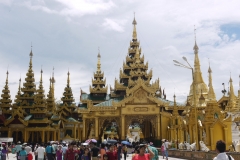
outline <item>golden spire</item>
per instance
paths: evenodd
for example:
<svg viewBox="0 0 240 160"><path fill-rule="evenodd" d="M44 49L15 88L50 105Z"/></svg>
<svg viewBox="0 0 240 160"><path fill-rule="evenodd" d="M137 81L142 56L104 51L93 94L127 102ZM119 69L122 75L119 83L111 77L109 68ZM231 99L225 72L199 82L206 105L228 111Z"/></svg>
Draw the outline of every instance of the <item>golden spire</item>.
<svg viewBox="0 0 240 160"><path fill-rule="evenodd" d="M229 79L230 86L229 99L231 100L235 100L235 97L234 90L232 82L233 82L230 74L230 81Z"/></svg>
<svg viewBox="0 0 240 160"><path fill-rule="evenodd" d="M54 74L54 68L53 66L52 78L49 79L51 79L52 87L52 93L54 97L54 85L55 81Z"/></svg>
<svg viewBox="0 0 240 160"><path fill-rule="evenodd" d="M9 73L7 69L6 75L7 73L6 80L6 85L8 85L8 77Z"/></svg>
<svg viewBox="0 0 240 160"><path fill-rule="evenodd" d="M40 74L41 72L40 81L39 88L42 89L43 87L42 82L43 84L42 79L42 74L43 72L41 68Z"/></svg>
<svg viewBox="0 0 240 160"><path fill-rule="evenodd" d="M19 82L18 95L20 95L21 91L21 79L20 77Z"/></svg>
<svg viewBox="0 0 240 160"><path fill-rule="evenodd" d="M175 92L173 97L174 99L174 106L172 114L174 116L178 116L178 111L176 101L176 99Z"/></svg>
<svg viewBox="0 0 240 160"><path fill-rule="evenodd" d="M29 55L30 57L29 69L32 69L32 58L33 56L32 47L31 45L31 50Z"/></svg>
<svg viewBox="0 0 240 160"><path fill-rule="evenodd" d="M98 59L97 68L97 72L99 72L100 74L101 70L101 63L100 59L101 57L100 52L100 48L98 48L98 57L97 55Z"/></svg>
<svg viewBox="0 0 240 160"><path fill-rule="evenodd" d="M135 19L135 11L134 14L134 19L132 23L133 25L133 31L132 38L133 40L137 40L137 34L136 27L137 23Z"/></svg>
<svg viewBox="0 0 240 160"><path fill-rule="evenodd" d="M67 83L68 88L70 85L70 74L68 70L67 76L68 74Z"/></svg>
<svg viewBox="0 0 240 160"><path fill-rule="evenodd" d="M210 66L210 62L209 64L209 70L208 68L209 77L209 84L208 85L209 89L208 93L208 97L207 97L209 101L216 101L216 96L213 88L212 81L212 71Z"/></svg>
<svg viewBox="0 0 240 160"><path fill-rule="evenodd" d="M196 38L196 30L194 25L195 42L195 44L193 48L195 56L194 65L194 75L195 81L197 84L200 83L204 83L202 76L201 70L200 67L200 63L198 55L198 51L199 49L197 45Z"/></svg>

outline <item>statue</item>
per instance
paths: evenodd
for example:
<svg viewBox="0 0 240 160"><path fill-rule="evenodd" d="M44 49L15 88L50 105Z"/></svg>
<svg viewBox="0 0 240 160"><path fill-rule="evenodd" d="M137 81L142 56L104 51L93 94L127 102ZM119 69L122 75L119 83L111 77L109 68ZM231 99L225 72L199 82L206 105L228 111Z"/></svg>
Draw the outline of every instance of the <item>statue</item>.
<svg viewBox="0 0 240 160"><path fill-rule="evenodd" d="M184 144L186 148L186 150L191 150L191 147L189 143L188 142L184 142Z"/></svg>
<svg viewBox="0 0 240 160"><path fill-rule="evenodd" d="M240 142L239 140L235 147L236 152L240 152Z"/></svg>
<svg viewBox="0 0 240 160"><path fill-rule="evenodd" d="M184 146L184 144L182 142L178 144L178 146L179 150L183 150Z"/></svg>
<svg viewBox="0 0 240 160"><path fill-rule="evenodd" d="M200 150L203 151L208 152L209 150L209 148L205 145L203 141L199 141L200 147L201 147Z"/></svg>
<svg viewBox="0 0 240 160"><path fill-rule="evenodd" d="M190 150L192 151L196 149L196 142L192 143L190 146Z"/></svg>
<svg viewBox="0 0 240 160"><path fill-rule="evenodd" d="M203 128L203 133L202 138L203 136L203 142L206 143L206 133L204 129Z"/></svg>

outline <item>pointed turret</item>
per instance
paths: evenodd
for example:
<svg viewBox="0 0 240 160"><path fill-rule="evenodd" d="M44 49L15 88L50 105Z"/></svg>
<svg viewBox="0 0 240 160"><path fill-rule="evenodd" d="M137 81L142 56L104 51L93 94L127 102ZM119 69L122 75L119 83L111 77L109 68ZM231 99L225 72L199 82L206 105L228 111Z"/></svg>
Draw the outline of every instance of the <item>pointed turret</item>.
<svg viewBox="0 0 240 160"><path fill-rule="evenodd" d="M136 40L137 40L137 34L136 27L137 23L135 19L135 13L134 15L134 19L132 23L133 25L133 32L132 37L133 41Z"/></svg>
<svg viewBox="0 0 240 160"><path fill-rule="evenodd" d="M216 101L216 96L213 88L212 81L212 71L210 65L209 66L208 72L209 74L209 84L208 85L209 89L208 94L208 98L207 96L208 101Z"/></svg>
<svg viewBox="0 0 240 160"><path fill-rule="evenodd" d="M45 96L44 91L42 77L42 72L43 74L42 68L40 74L41 72L40 78L39 87L36 92L37 92L34 98L33 110L32 108L30 111L30 112L33 116L35 118L45 118L46 116L47 111L48 113L47 109Z"/></svg>
<svg viewBox="0 0 240 160"><path fill-rule="evenodd" d="M104 74L101 70L101 64L100 57L101 59L100 51L99 51L97 56L98 60L97 65L97 69L95 73L94 74L94 78L92 80L92 87L91 85L89 86L90 94L92 98L93 102L93 104L96 104L101 102L105 100L107 93L108 87L106 85L106 78L104 78ZM93 99L97 99L96 101Z"/></svg>
<svg viewBox="0 0 240 160"><path fill-rule="evenodd" d="M14 102L13 108L18 108L16 107L20 106L21 99L20 101L21 93L21 77L19 80L19 85L17 95L15 97L15 101L14 99L15 104Z"/></svg>
<svg viewBox="0 0 240 160"><path fill-rule="evenodd" d="M175 93L173 97L174 97L174 108L173 109L172 116L178 116L179 115L178 112L176 101L176 98Z"/></svg>
<svg viewBox="0 0 240 160"><path fill-rule="evenodd" d="M154 83L150 85L150 82L152 78L152 70L148 71L148 63L144 63L144 56L142 55L142 51L140 47L140 43L137 38L137 34L136 27L137 23L134 15L133 24L133 34L132 39L130 42L130 46L128 49L128 55L126 56L126 60L127 61L123 62L123 67L120 71L120 80L115 80L115 87L113 91L111 92L111 96L112 98L121 97L125 97L127 88L130 89L132 88L139 82L138 79L141 79L147 87L148 86L155 94L159 89L159 84Z"/></svg>
<svg viewBox="0 0 240 160"><path fill-rule="evenodd" d="M74 101L72 90L70 86L70 73L68 70L67 76L68 74L67 81L67 85L64 90L63 97L60 99L63 101L63 105L67 104L65 105L70 106L71 106L75 100Z"/></svg>
<svg viewBox="0 0 240 160"><path fill-rule="evenodd" d="M49 116L53 114L53 112L54 114L56 110L55 105L55 101L53 92L52 83L52 79L50 76L49 82L50 80L49 91L47 95L47 109L49 113Z"/></svg>
<svg viewBox="0 0 240 160"><path fill-rule="evenodd" d="M232 82L233 82L231 77L230 75L229 85L230 83L229 98L227 106L227 110L230 111L236 111L237 110L236 105L236 97L234 93L234 90Z"/></svg>
<svg viewBox="0 0 240 160"><path fill-rule="evenodd" d="M196 87L197 91L196 89L197 95L197 99L199 99L201 95L199 94L201 90L203 95L205 97L207 97L208 93L208 89L207 86L204 81L202 77L202 74L200 66L200 61L198 56L198 52L199 48L196 41L196 32L195 33L195 43L193 48L194 52L194 79ZM190 89L190 102L193 103L193 84L192 82ZM195 32L196 30L196 29L194 30Z"/></svg>
<svg viewBox="0 0 240 160"><path fill-rule="evenodd" d="M239 77L239 84L238 97L238 106L237 110L240 111L240 74Z"/></svg>
<svg viewBox="0 0 240 160"><path fill-rule="evenodd" d="M8 84L8 77L9 73L7 70L7 73L5 85L2 91L0 102L0 107L2 110L2 111L6 116L7 118L10 114L9 110L10 111L9 109L13 106L11 104L12 102L9 89Z"/></svg>

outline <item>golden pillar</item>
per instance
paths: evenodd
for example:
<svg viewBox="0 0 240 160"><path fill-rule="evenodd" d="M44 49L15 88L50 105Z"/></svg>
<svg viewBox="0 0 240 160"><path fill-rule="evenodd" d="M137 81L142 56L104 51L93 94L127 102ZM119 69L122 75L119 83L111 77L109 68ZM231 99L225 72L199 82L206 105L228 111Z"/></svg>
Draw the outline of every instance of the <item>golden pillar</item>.
<svg viewBox="0 0 240 160"><path fill-rule="evenodd" d="M58 136L58 140L59 142L61 138L60 137L61 132L58 128L58 133L57 131Z"/></svg>
<svg viewBox="0 0 240 160"><path fill-rule="evenodd" d="M84 141L86 138L86 120L87 119L83 118L83 128L82 137Z"/></svg>
<svg viewBox="0 0 240 160"><path fill-rule="evenodd" d="M12 137L12 132L10 128L8 131L8 137Z"/></svg>
<svg viewBox="0 0 240 160"><path fill-rule="evenodd" d="M57 130L53 131L53 140L56 141L56 131Z"/></svg>
<svg viewBox="0 0 240 160"><path fill-rule="evenodd" d="M50 137L50 131L45 132L47 133L47 143L49 141Z"/></svg>
<svg viewBox="0 0 240 160"><path fill-rule="evenodd" d="M45 142L45 131L43 129L42 134L42 142Z"/></svg>
<svg viewBox="0 0 240 160"><path fill-rule="evenodd" d="M98 141L99 137L99 131L98 133L99 129L99 125L98 120L100 118L96 117L95 118L95 137Z"/></svg>
<svg viewBox="0 0 240 160"><path fill-rule="evenodd" d="M76 124L74 124L73 133L73 138L76 139Z"/></svg>
<svg viewBox="0 0 240 160"><path fill-rule="evenodd" d="M81 137L81 133L79 132L81 132L80 128L80 124L78 124L78 138L81 142L82 141Z"/></svg>
<svg viewBox="0 0 240 160"><path fill-rule="evenodd" d="M157 138L159 141L161 137L161 133L160 128L161 127L160 120L160 115L157 115Z"/></svg>
<svg viewBox="0 0 240 160"><path fill-rule="evenodd" d="M121 138L122 140L126 139L125 130L125 115L122 115L121 120Z"/></svg>
<svg viewBox="0 0 240 160"><path fill-rule="evenodd" d="M213 140L213 128L211 126L210 131L210 135L211 139L210 137L211 141L211 150L214 150L215 148Z"/></svg>
<svg viewBox="0 0 240 160"><path fill-rule="evenodd" d="M199 129L200 135L200 140L198 141L203 141L202 135L203 131L203 129L201 128Z"/></svg>

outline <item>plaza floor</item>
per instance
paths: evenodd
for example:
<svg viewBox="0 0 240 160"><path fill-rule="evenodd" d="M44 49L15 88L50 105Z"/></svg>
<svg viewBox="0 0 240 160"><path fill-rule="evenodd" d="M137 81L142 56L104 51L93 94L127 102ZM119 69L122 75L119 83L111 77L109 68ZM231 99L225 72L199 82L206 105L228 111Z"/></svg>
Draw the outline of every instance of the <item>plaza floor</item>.
<svg viewBox="0 0 240 160"><path fill-rule="evenodd" d="M9 153L9 159L7 160L16 160L16 154ZM168 160L183 160L185 159L175 158L169 157ZM127 160L131 160L132 156L130 153L129 156L128 155ZM163 159L162 156L159 156L159 160L162 160ZM166 158L165 157L165 159L166 159ZM34 158L34 160L35 160L35 159ZM123 160L123 159L122 158L122 160Z"/></svg>

